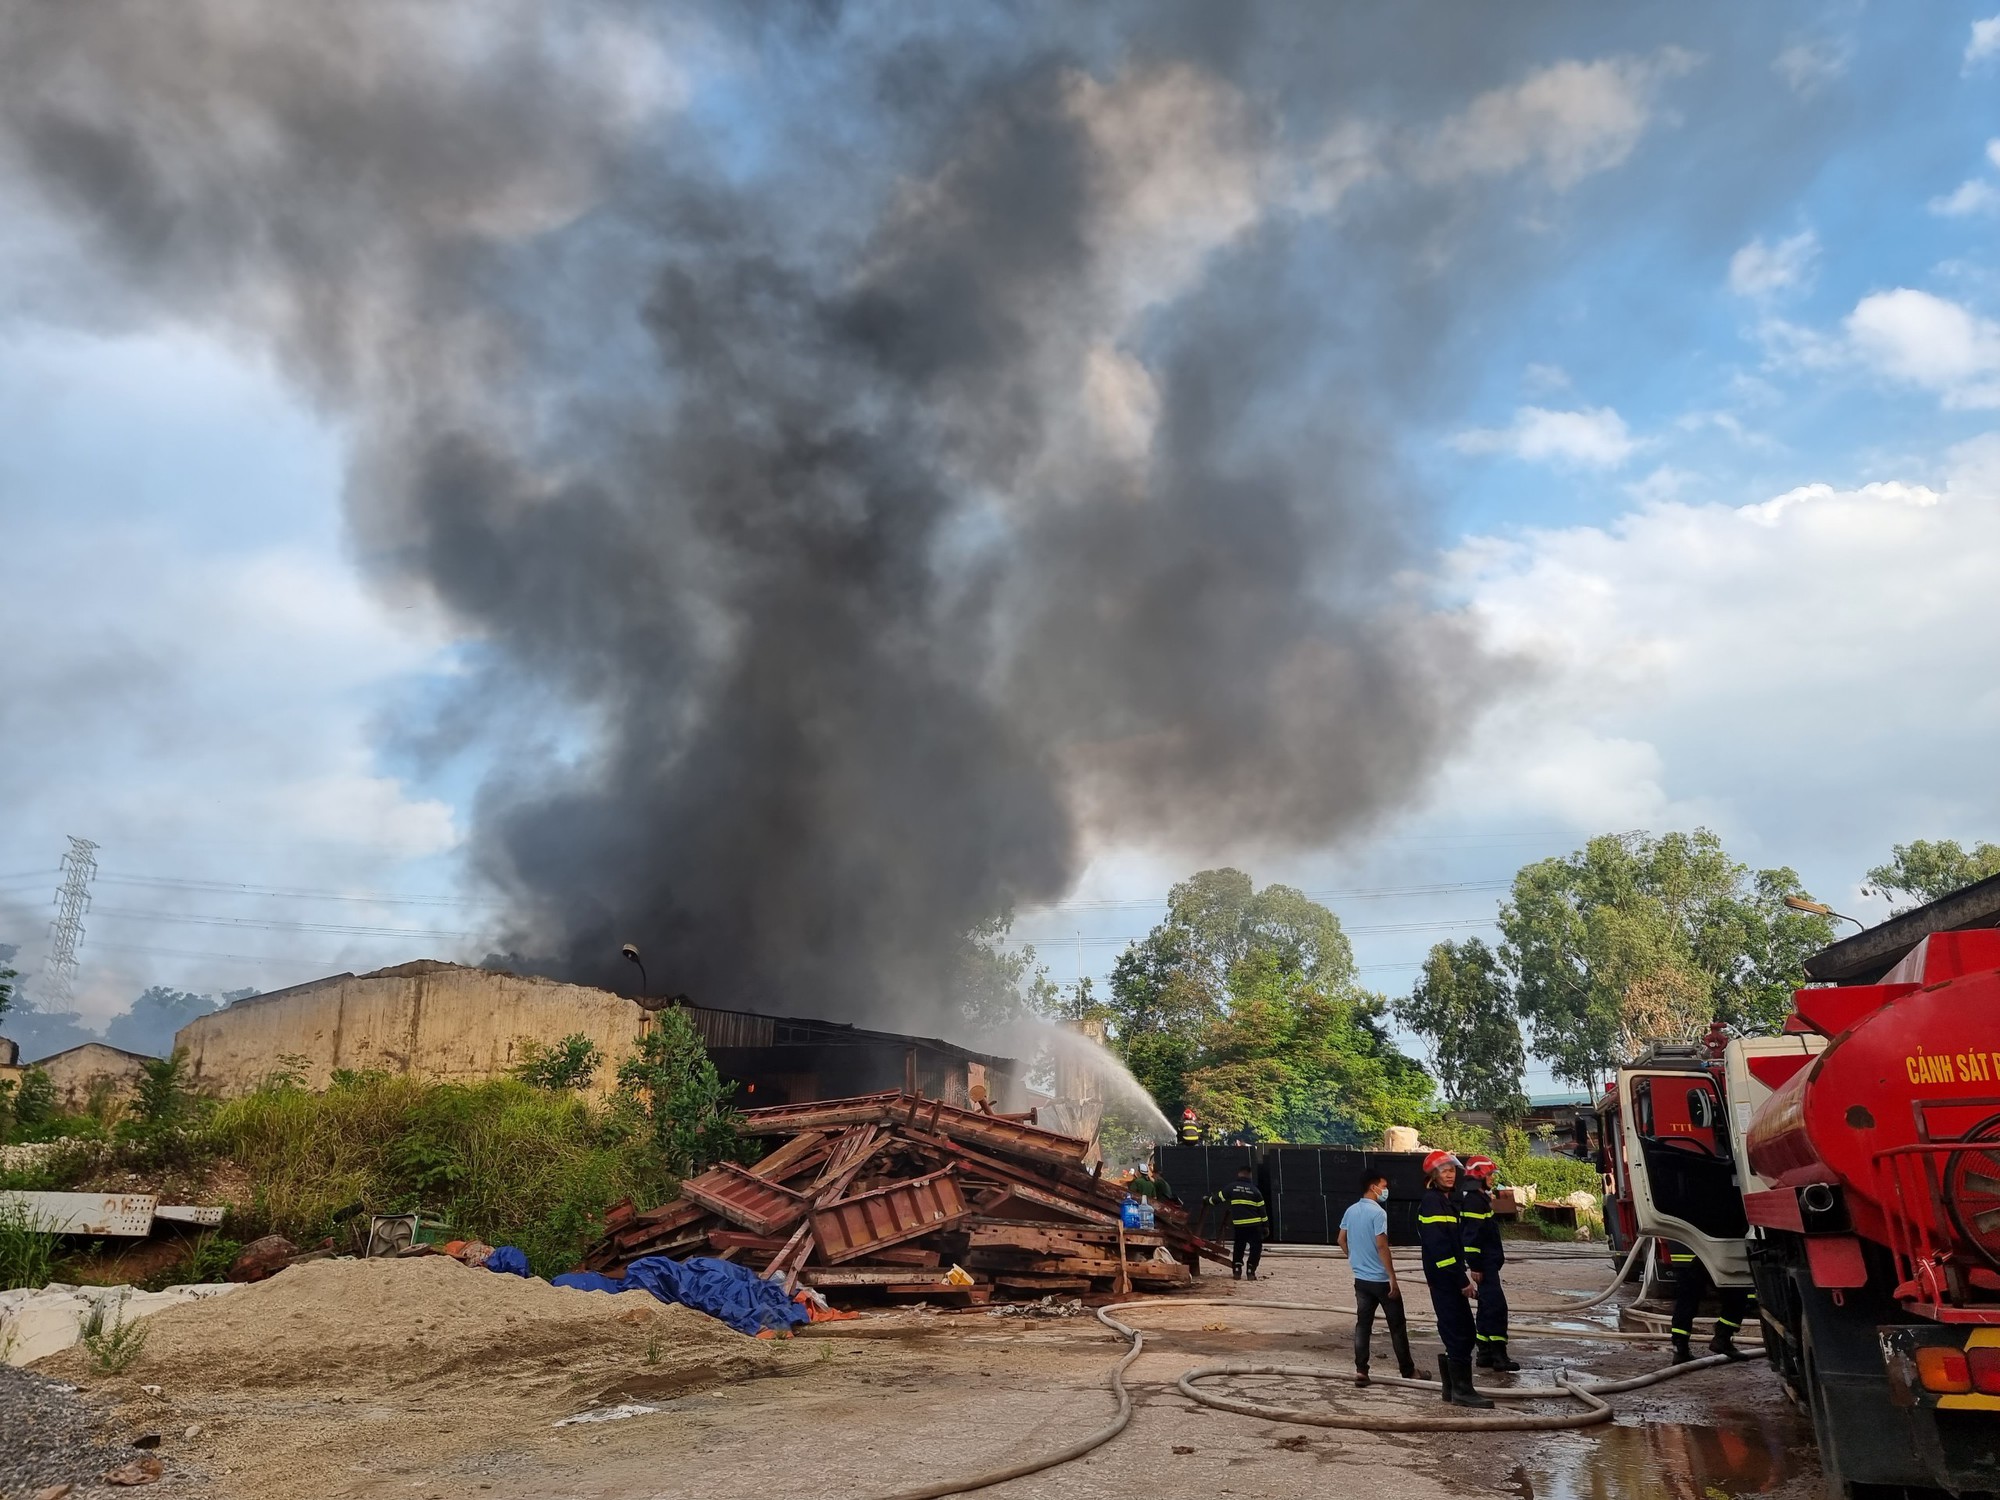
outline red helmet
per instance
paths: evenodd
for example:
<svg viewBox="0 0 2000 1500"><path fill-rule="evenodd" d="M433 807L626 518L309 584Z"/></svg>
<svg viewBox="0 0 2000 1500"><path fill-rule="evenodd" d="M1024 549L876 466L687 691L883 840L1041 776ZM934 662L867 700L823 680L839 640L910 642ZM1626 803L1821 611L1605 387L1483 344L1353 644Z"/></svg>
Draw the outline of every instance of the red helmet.
<svg viewBox="0 0 2000 1500"><path fill-rule="evenodd" d="M1422 1166L1426 1176L1433 1175L1445 1166L1457 1167L1461 1165L1458 1158L1451 1152L1444 1150L1435 1150L1425 1157Z"/></svg>
<svg viewBox="0 0 2000 1500"><path fill-rule="evenodd" d="M1184 1107L1183 1118L1196 1118L1196 1110L1191 1106Z"/></svg>
<svg viewBox="0 0 2000 1500"><path fill-rule="evenodd" d="M1496 1170L1496 1165L1491 1159L1483 1155L1474 1155L1465 1161L1464 1170L1470 1176L1482 1178L1491 1176Z"/></svg>

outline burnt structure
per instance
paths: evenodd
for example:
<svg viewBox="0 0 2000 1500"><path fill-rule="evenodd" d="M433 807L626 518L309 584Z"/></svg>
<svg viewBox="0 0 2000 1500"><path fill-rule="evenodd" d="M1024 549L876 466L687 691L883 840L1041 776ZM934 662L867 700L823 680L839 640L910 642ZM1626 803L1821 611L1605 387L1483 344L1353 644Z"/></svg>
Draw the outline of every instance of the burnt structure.
<svg viewBox="0 0 2000 1500"><path fill-rule="evenodd" d="M844 1023L684 1004L679 1007L698 1033L720 1075L737 1083L735 1102L741 1108L764 1108L898 1090L970 1109L983 1097L1000 1111L1022 1108L1023 1087L1015 1059L971 1051L943 1040L871 1030Z"/></svg>

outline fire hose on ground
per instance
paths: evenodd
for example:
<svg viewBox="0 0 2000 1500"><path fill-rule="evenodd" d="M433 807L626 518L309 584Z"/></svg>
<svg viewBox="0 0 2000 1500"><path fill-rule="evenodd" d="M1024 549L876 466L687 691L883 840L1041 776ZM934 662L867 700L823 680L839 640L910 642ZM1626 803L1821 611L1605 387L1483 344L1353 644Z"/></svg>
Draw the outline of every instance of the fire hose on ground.
<svg viewBox="0 0 2000 1500"><path fill-rule="evenodd" d="M1559 1374L1553 1386L1478 1386L1478 1393L1500 1402L1564 1398L1581 1404L1582 1410L1546 1414L1382 1416L1306 1411L1237 1399L1201 1389L1198 1382L1236 1374L1351 1381L1354 1372L1330 1367L1239 1361L1212 1362L1191 1367L1175 1383L1181 1393L1204 1406L1273 1421L1374 1432L1533 1431L1577 1429L1610 1421L1615 1413L1605 1396L1637 1390L1685 1375L1735 1362L1728 1355L1718 1354L1615 1381L1595 1381ZM975 1491L1051 1469L1089 1454L1124 1432L1135 1408L1123 1375L1145 1350L1145 1333L1110 1314L1152 1307L1224 1306L1240 1309L1355 1314L1353 1306L1285 1301L1245 1301L1234 1298L1151 1298L1113 1304L1094 1310L1097 1321L1129 1341L1130 1348L1107 1370L1105 1380L1114 1397L1117 1411L1102 1428L1062 1448L1015 1465L879 1495L873 1500L930 1500ZM1616 1342L1660 1342L1660 1334L1518 1323L1512 1331L1533 1336ZM1543 1312L1581 1311L1607 1301L1628 1278L1644 1241L1629 1252L1607 1289L1590 1298L1533 1310ZM1377 1375L1370 1386L1400 1387L1430 1394L1438 1390L1437 1381ZM1433 1328L1435 1320L1406 1314L1412 1327ZM1761 1345L1740 1345L1743 1354L1761 1354Z"/></svg>

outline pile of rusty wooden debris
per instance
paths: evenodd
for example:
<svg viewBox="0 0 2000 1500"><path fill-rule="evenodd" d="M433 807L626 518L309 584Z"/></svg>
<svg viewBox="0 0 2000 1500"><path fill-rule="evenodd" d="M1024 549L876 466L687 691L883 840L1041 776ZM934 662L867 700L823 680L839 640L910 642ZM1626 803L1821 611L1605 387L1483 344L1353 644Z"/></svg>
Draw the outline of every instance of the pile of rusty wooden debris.
<svg viewBox="0 0 2000 1500"><path fill-rule="evenodd" d="M894 1092L753 1111L744 1116L745 1136L783 1141L751 1167L725 1163L683 1182L679 1199L645 1212L622 1202L606 1214L606 1233L585 1256L586 1268L616 1275L639 1257L713 1255L738 1261L841 1301L865 1293L979 1306L990 1299L1164 1291L1188 1286L1201 1256L1219 1258L1227 1252L1195 1234L1181 1206L1156 1204L1153 1230L1127 1228L1121 1210L1125 1189L1083 1167L1089 1143L1009 1117Z"/></svg>

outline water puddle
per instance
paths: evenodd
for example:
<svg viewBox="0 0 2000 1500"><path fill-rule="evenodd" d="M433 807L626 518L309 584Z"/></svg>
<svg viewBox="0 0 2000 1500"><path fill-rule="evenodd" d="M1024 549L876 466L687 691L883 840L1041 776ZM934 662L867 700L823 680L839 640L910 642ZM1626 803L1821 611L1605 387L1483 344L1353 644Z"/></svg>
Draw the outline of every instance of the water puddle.
<svg viewBox="0 0 2000 1500"><path fill-rule="evenodd" d="M1513 1471L1509 1478L1521 1500L1728 1500L1751 1495L1802 1497L1816 1494L1816 1469L1808 1438L1803 1444L1789 1422L1748 1419L1716 1425L1661 1423L1604 1426L1581 1433Z"/></svg>

